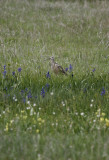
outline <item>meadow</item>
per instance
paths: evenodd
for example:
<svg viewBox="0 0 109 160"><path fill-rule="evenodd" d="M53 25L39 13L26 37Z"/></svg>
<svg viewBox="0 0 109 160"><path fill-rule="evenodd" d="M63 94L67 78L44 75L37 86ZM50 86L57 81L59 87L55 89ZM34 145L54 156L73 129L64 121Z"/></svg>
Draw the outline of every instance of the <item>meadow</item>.
<svg viewBox="0 0 109 160"><path fill-rule="evenodd" d="M70 160L109 160L109 1L62 1L30 0L1 0L0 3L0 160ZM54 56L55 60L67 71L67 76L60 74L55 76L50 67L48 58Z"/></svg>

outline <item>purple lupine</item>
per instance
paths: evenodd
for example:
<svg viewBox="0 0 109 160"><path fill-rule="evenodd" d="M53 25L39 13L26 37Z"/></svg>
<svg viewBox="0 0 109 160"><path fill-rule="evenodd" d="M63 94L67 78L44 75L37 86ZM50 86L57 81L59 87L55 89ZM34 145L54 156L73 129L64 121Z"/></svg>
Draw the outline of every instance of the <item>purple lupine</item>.
<svg viewBox="0 0 109 160"><path fill-rule="evenodd" d="M43 87L42 86L41 94L44 99L45 96L45 92Z"/></svg>
<svg viewBox="0 0 109 160"><path fill-rule="evenodd" d="M105 95L105 89L103 88L102 87L101 96Z"/></svg>
<svg viewBox="0 0 109 160"><path fill-rule="evenodd" d="M20 66L18 69L18 72L22 72L20 71L22 70Z"/></svg>
<svg viewBox="0 0 109 160"><path fill-rule="evenodd" d="M49 70L46 75L46 77L50 79L50 77Z"/></svg>
<svg viewBox="0 0 109 160"><path fill-rule="evenodd" d="M73 67L72 66L70 63L69 68L70 73L71 72Z"/></svg>

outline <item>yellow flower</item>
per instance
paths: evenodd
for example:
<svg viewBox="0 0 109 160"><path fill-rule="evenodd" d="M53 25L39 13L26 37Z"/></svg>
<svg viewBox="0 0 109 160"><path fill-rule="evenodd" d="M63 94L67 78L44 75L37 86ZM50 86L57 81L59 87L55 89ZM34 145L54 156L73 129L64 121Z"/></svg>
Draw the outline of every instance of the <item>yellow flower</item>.
<svg viewBox="0 0 109 160"><path fill-rule="evenodd" d="M46 122L44 121L46 120L42 120L42 123Z"/></svg>
<svg viewBox="0 0 109 160"><path fill-rule="evenodd" d="M105 116L105 113L101 113L101 116Z"/></svg>
<svg viewBox="0 0 109 160"><path fill-rule="evenodd" d="M109 128L109 119L106 118L105 120L107 128L108 126Z"/></svg>
<svg viewBox="0 0 109 160"><path fill-rule="evenodd" d="M100 122L104 122L104 118L101 117L100 120Z"/></svg>
<svg viewBox="0 0 109 160"><path fill-rule="evenodd" d="M21 113L24 113L26 111L22 110L21 109Z"/></svg>
<svg viewBox="0 0 109 160"><path fill-rule="evenodd" d="M40 118L38 118L38 121L42 121L42 119Z"/></svg>
<svg viewBox="0 0 109 160"><path fill-rule="evenodd" d="M36 133L39 133L39 129L36 129Z"/></svg>
<svg viewBox="0 0 109 160"><path fill-rule="evenodd" d="M8 126L8 122L6 125L5 131L8 131L9 130Z"/></svg>

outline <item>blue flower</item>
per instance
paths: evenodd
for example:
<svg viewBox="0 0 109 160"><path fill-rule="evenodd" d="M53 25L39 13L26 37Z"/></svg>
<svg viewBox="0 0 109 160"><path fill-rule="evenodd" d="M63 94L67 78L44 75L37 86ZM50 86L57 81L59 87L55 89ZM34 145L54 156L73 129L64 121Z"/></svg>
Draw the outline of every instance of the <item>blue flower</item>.
<svg viewBox="0 0 109 160"><path fill-rule="evenodd" d="M46 75L46 77L50 79L50 77L49 70Z"/></svg>
<svg viewBox="0 0 109 160"><path fill-rule="evenodd" d="M65 68L66 73L68 70L68 68Z"/></svg>
<svg viewBox="0 0 109 160"><path fill-rule="evenodd" d="M6 65L4 65L4 70L6 70Z"/></svg>
<svg viewBox="0 0 109 160"><path fill-rule="evenodd" d="M45 92L43 87L42 86L41 94L44 99L45 96Z"/></svg>
<svg viewBox="0 0 109 160"><path fill-rule="evenodd" d="M102 96L105 95L105 89L103 87L101 93Z"/></svg>
<svg viewBox="0 0 109 160"><path fill-rule="evenodd" d="M94 72L95 72L96 69L95 68L91 71Z"/></svg>
<svg viewBox="0 0 109 160"><path fill-rule="evenodd" d="M72 70L72 65L70 63L69 68L70 73Z"/></svg>
<svg viewBox="0 0 109 160"><path fill-rule="evenodd" d="M4 77L5 77L7 72L6 71L5 69L3 73Z"/></svg>
<svg viewBox="0 0 109 160"><path fill-rule="evenodd" d="M15 72L12 72L13 77L15 74Z"/></svg>
<svg viewBox="0 0 109 160"><path fill-rule="evenodd" d="M29 90L28 96L27 94L28 99L32 98L31 92Z"/></svg>
<svg viewBox="0 0 109 160"><path fill-rule="evenodd" d="M22 69L20 68L22 67L18 68L18 72L21 72Z"/></svg>

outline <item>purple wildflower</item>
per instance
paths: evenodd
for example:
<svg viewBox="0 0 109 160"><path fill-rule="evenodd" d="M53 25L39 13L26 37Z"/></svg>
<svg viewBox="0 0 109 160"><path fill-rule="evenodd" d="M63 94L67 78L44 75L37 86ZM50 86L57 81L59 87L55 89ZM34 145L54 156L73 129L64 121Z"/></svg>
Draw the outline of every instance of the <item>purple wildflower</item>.
<svg viewBox="0 0 109 160"><path fill-rule="evenodd" d="M68 68L65 68L66 73L68 70Z"/></svg>
<svg viewBox="0 0 109 160"><path fill-rule="evenodd" d="M42 86L41 94L44 99L45 96L45 92L43 87Z"/></svg>
<svg viewBox="0 0 109 160"><path fill-rule="evenodd" d="M102 87L101 96L105 95L105 89L103 88Z"/></svg>
<svg viewBox="0 0 109 160"><path fill-rule="evenodd" d="M13 77L15 74L15 72L12 72Z"/></svg>
<svg viewBox="0 0 109 160"><path fill-rule="evenodd" d="M32 97L30 90L27 96L28 96L28 99L32 98Z"/></svg>
<svg viewBox="0 0 109 160"><path fill-rule="evenodd" d="M70 73L72 70L72 65L70 63L69 68Z"/></svg>
<svg viewBox="0 0 109 160"><path fill-rule="evenodd" d="M96 69L95 68L91 71L94 72L95 72Z"/></svg>
<svg viewBox="0 0 109 160"><path fill-rule="evenodd" d="M21 72L22 69L20 68L22 67L18 68L18 72Z"/></svg>
<svg viewBox="0 0 109 160"><path fill-rule="evenodd" d="M5 71L7 70L4 70L3 75L5 77L7 72Z"/></svg>
<svg viewBox="0 0 109 160"><path fill-rule="evenodd" d="M46 75L46 77L50 79L50 77L49 70Z"/></svg>
<svg viewBox="0 0 109 160"><path fill-rule="evenodd" d="M4 65L4 70L6 70L6 65Z"/></svg>

